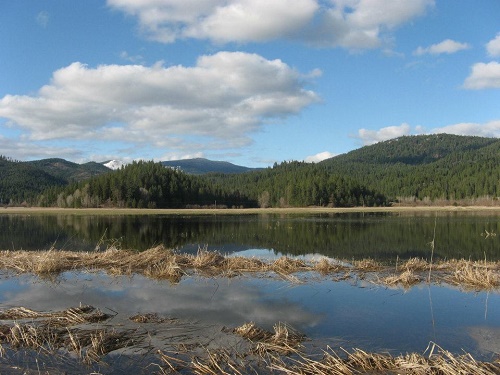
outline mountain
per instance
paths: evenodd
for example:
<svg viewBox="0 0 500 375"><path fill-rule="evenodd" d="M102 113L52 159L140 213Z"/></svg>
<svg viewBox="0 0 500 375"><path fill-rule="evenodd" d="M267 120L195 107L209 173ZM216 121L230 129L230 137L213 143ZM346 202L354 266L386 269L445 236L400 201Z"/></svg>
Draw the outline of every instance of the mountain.
<svg viewBox="0 0 500 375"><path fill-rule="evenodd" d="M60 186L64 186L72 182L81 181L97 175L112 171L98 163L92 162L81 164L72 163L63 159L56 159L56 158L25 162L15 161L0 155L0 204L4 204L15 203L19 204L25 201L33 203L36 197L47 189Z"/></svg>
<svg viewBox="0 0 500 375"><path fill-rule="evenodd" d="M237 174L257 170L256 169L237 165L223 161L214 161L203 158L196 158L190 159L167 161L160 162L165 166L181 170L187 174L200 175L210 173Z"/></svg>
<svg viewBox="0 0 500 375"><path fill-rule="evenodd" d="M48 159L41 159L43 160L24 162L45 172L54 177L59 178L67 182L75 182L84 180L96 175L104 173L109 173L110 169L100 163L92 162L81 164L74 163L63 159L55 158Z"/></svg>
<svg viewBox="0 0 500 375"><path fill-rule="evenodd" d="M0 204L8 204L12 202L21 203L32 199L46 189L53 186L62 186L66 184L66 181L58 177L52 175L28 163L13 161L4 157L0 156Z"/></svg>
<svg viewBox="0 0 500 375"><path fill-rule="evenodd" d="M331 158L319 163L332 173L351 176L366 185L392 198L459 200L468 198L497 197L500 193L500 139L469 136L461 136L445 134L406 136L368 146Z"/></svg>

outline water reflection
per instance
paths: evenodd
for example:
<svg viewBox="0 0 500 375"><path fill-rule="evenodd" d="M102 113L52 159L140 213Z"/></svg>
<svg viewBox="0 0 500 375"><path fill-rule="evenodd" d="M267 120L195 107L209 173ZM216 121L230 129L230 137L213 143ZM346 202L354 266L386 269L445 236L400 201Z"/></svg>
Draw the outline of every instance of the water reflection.
<svg viewBox="0 0 500 375"><path fill-rule="evenodd" d="M42 281L26 275L13 278L2 277L0 281L0 301L3 309L16 306L23 306L37 310L60 310L83 303L92 305L106 312L116 313L114 323L121 324L134 314L154 312L166 316L194 322L201 326L235 327L250 321L270 330L276 322L286 322L307 335L319 349L328 345L360 348L367 351L388 351L394 354L409 352L423 352L431 341L457 354L464 350L478 357L490 360L496 347L491 345L491 337L500 332L500 295L496 293L467 293L444 286L419 286L407 291L387 289L358 281L353 283L311 278L305 284L291 285L285 281L266 278L209 279L194 277L184 279L176 285L150 280L141 276L125 277L110 277L101 273L64 273L56 283Z"/></svg>
<svg viewBox="0 0 500 375"><path fill-rule="evenodd" d="M430 244L436 228L435 256L439 258L460 258L500 260L500 254L497 250L500 237L500 215L496 213L479 214L454 212L437 214L433 213L420 214L350 213L300 216L296 215L239 215L171 216L149 215L134 216L66 215L26 215L0 214L0 249L17 249L40 250L52 247L71 250L93 250L102 239L119 240L123 248L143 250L159 244L187 252L196 252L199 246L208 245L209 249L230 253L252 249L268 249L278 253L294 255L317 253L336 258L374 258L393 261L398 257L403 260L412 257L430 258Z"/></svg>

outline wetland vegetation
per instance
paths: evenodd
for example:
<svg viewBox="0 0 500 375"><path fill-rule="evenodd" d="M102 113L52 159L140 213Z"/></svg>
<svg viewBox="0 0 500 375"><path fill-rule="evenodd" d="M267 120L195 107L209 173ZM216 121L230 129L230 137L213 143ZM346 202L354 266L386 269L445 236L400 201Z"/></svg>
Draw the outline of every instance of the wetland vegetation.
<svg viewBox="0 0 500 375"><path fill-rule="evenodd" d="M498 257L498 213L494 210L477 211L361 212L342 212L258 211L245 215L209 213L193 216L184 211L136 216L134 210L110 212L10 210L0 216L0 225L15 238L16 246L6 240L0 255L0 372L12 374L123 374L397 374L497 374L500 369L500 265ZM38 244L30 251L27 244Z"/></svg>

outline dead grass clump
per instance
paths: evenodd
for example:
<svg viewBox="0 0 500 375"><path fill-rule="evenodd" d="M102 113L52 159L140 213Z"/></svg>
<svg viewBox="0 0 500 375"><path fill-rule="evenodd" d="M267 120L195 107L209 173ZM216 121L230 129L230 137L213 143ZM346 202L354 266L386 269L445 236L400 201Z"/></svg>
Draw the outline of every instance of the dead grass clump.
<svg viewBox="0 0 500 375"><path fill-rule="evenodd" d="M404 269L411 271L420 272L426 271L428 270L430 265L429 264L426 260L419 258L411 258L401 265L401 268Z"/></svg>
<svg viewBox="0 0 500 375"><path fill-rule="evenodd" d="M279 323L274 326L274 333L270 332L258 327L252 322L250 322L234 329L233 332L250 341L256 345L254 351L256 353L262 356L269 352L275 352L284 355L294 352L300 347L301 343L305 340L305 336L284 323Z"/></svg>
<svg viewBox="0 0 500 375"><path fill-rule="evenodd" d="M318 360L302 356L297 360L287 363L281 358L274 358L271 368L287 374L328 375L381 374L449 375L465 374L470 375L491 375L498 374L500 370L500 364L481 362L476 361L470 354L455 356L451 353L440 348L433 343L428 357L414 353L396 356L388 354L370 353L357 349L350 352L343 350L344 355L340 356L330 348L325 351L322 359ZM437 348L437 354L433 353Z"/></svg>
<svg viewBox="0 0 500 375"><path fill-rule="evenodd" d="M373 272L381 270L383 267L380 263L372 259L364 259L362 260L357 260L353 261L353 265L355 270L361 272Z"/></svg>
<svg viewBox="0 0 500 375"><path fill-rule="evenodd" d="M402 285L404 288L408 288L421 282L421 278L417 275L411 270L407 269L399 274L395 275L388 276L381 279L381 283L385 285L392 286Z"/></svg>
<svg viewBox="0 0 500 375"><path fill-rule="evenodd" d="M266 263L260 260L255 258L235 257L227 257L226 260L226 267L228 271L235 272L264 272L267 268Z"/></svg>
<svg viewBox="0 0 500 375"><path fill-rule="evenodd" d="M306 271L311 270L311 267L306 264L305 262L299 259L290 258L285 256L283 256L271 263L269 266L270 269L279 274L288 274L297 272L302 271Z"/></svg>
<svg viewBox="0 0 500 375"><path fill-rule="evenodd" d="M90 335L90 344L83 357L83 361L88 364L99 361L101 357L113 351L129 346L133 344L133 340L127 332L120 332L104 330L98 330L91 334Z"/></svg>
<svg viewBox="0 0 500 375"><path fill-rule="evenodd" d="M144 275L151 278L156 279L162 280L163 279L168 280L172 283L176 284L180 282L185 273L181 267L174 260L170 260L162 263L156 263L152 265L145 269Z"/></svg>
<svg viewBox="0 0 500 375"><path fill-rule="evenodd" d="M456 264L455 268L451 275L444 277L446 281L454 285L462 286L466 288L485 290L489 290L497 288L500 286L500 276L498 272L497 273L492 265L485 262L475 262L462 260Z"/></svg>
<svg viewBox="0 0 500 375"><path fill-rule="evenodd" d="M138 314L131 317L129 319L137 323L166 323L166 322L170 323L176 321L176 319L172 318L168 318L160 317L158 314L154 313L147 313L145 314Z"/></svg>
<svg viewBox="0 0 500 375"><path fill-rule="evenodd" d="M209 251L205 249L199 248L197 254L192 261L192 266L197 269L201 269L201 270L210 268L213 269L220 269L224 267L225 263L225 257L218 252L214 251Z"/></svg>
<svg viewBox="0 0 500 375"><path fill-rule="evenodd" d="M242 325L233 329L233 332L244 338L249 340L253 342L261 341L265 341L272 337L272 333L261 328L256 326L254 322L250 322Z"/></svg>
<svg viewBox="0 0 500 375"><path fill-rule="evenodd" d="M331 273L345 272L349 268L339 263L335 263L331 262L328 258L323 258L318 261L314 263L314 269L318 272L323 275L327 275Z"/></svg>
<svg viewBox="0 0 500 375"><path fill-rule="evenodd" d="M62 311L50 312L41 312L29 309L25 307L17 307L5 310L0 312L0 320L12 320L35 319L47 318L43 321L45 325L63 327L87 323L94 323L103 321L109 319L111 316L100 311L89 305L84 306L70 308Z"/></svg>

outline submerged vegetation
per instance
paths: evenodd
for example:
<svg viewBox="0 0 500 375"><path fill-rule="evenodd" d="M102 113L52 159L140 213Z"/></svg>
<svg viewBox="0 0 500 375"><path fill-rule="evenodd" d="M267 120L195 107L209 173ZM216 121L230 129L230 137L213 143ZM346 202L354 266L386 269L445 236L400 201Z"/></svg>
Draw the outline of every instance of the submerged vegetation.
<svg viewBox="0 0 500 375"><path fill-rule="evenodd" d="M182 323L177 319L161 317L155 314L136 315L128 319L129 323L112 324L111 317L90 306L80 306L52 312L40 312L21 307L0 311L0 316L3 323L0 327L0 356L2 360L1 371L20 371L24 374L37 373L67 373L68 368L73 367L74 373L101 373L98 368L110 368L121 356L112 357L112 353L127 353L133 367L128 367L128 371L162 374L195 374L202 375L259 374L347 375L364 374L405 374L452 375L459 374L482 375L497 374L500 370L500 361L486 362L477 361L469 354L454 355L431 342L423 354L411 353L396 355L385 353L371 353L358 349L348 350L328 347L319 353L308 342L308 338L284 323L275 324L272 333L249 322L234 328L221 328L220 335L226 337L217 348L197 341L187 344L166 342L162 345L162 340L153 340L160 332L179 327ZM19 358L25 358L20 367ZM233 346L228 342L237 342Z"/></svg>
<svg viewBox="0 0 500 375"><path fill-rule="evenodd" d="M500 262L461 260L445 260L432 263L423 259L413 258L396 265L386 265L371 259L350 261L346 260L334 260L326 258L309 261L284 256L277 259L268 261L256 258L225 256L215 251L200 249L196 255L182 254L158 246L142 252L117 249L113 247L104 251L84 252L60 251L54 249L47 251L0 251L0 269L21 273L31 273L44 278L53 278L66 271L104 271L111 275L125 275L140 274L153 279L162 279L177 283L185 276L198 275L212 277L232 277L247 273L272 273L293 282L301 282L300 275L305 272L316 272L322 277L331 277L336 281L350 279L367 281L374 284L407 288L422 282L445 283L473 290L492 290L500 288Z"/></svg>

